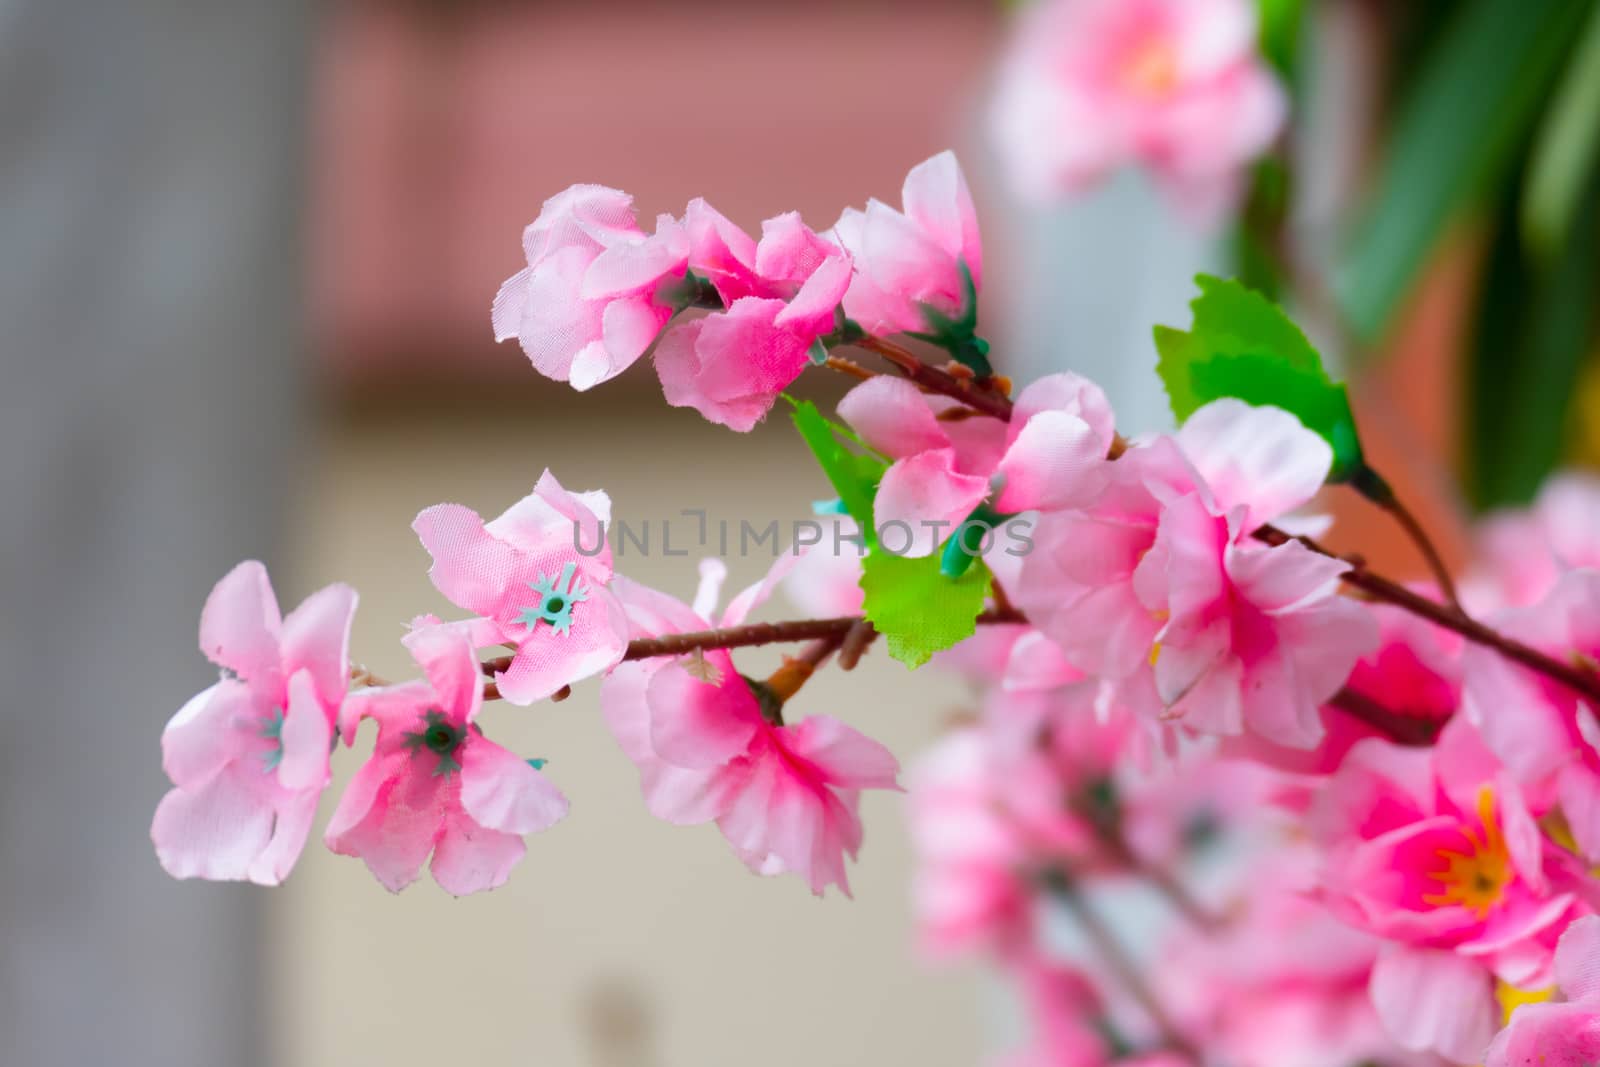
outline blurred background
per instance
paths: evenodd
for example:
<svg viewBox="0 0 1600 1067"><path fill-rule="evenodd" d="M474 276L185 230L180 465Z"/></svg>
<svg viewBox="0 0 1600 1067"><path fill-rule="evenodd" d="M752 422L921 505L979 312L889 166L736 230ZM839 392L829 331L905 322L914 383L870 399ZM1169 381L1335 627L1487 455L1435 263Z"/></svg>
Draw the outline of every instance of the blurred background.
<svg viewBox="0 0 1600 1067"><path fill-rule="evenodd" d="M973 972L928 972L916 961L907 902L910 857L895 798L868 798L855 901L813 899L798 882L748 877L712 829L674 830L645 814L633 770L599 723L594 685L561 704L492 712L512 747L545 755L575 814L537 841L507 889L454 902L427 880L392 898L357 863L312 846L282 890L168 881L148 844L148 819L164 788L157 741L165 719L211 675L193 636L205 592L240 557L266 560L285 608L334 579L361 590L354 655L381 675L408 671L397 637L414 613L452 610L432 589L408 523L420 507L449 499L495 514L551 466L569 488L607 488L622 518L664 520L692 507L734 522L800 519L824 489L784 419L735 441L690 411L667 408L644 367L589 395L538 378L514 345L494 345L487 312L498 283L521 265L519 235L546 197L579 180L628 189L646 219L701 194L744 227L793 208L819 229L871 195L894 203L906 169L947 146L959 150L979 200L988 262L983 320L1001 368L1019 378L1070 366L1106 383L1126 431L1165 425L1149 324L1185 324L1193 271L1226 263L1224 243L1181 226L1137 174L1045 212L1009 200L980 127L1009 13L983 0L567 4L478 0L279 0L265 4L168 0L0 0L0 473L0 660L7 686L0 777L0 1063L224 1067L485 1062L607 1067L976 1062L998 1015ZM1458 480L1465 336L1491 232L1469 215L1440 225L1356 381L1356 409L1375 462L1412 497L1457 561L1466 547ZM1360 194L1381 170L1381 115L1397 92L1395 33L1377 3L1318 7L1295 223L1313 245L1336 243ZM876 656L854 676L821 675L804 698L865 727L905 758L926 744L962 701L950 682ZM1396 572L1420 569L1381 517L1341 505L1341 537ZM693 561L655 555L618 564L643 582L689 596ZM1531 414L1564 428L1583 360ZM732 559L732 589L763 572L768 558ZM1434 18L1487 3L1427 3ZM832 400L835 382L801 383Z"/></svg>

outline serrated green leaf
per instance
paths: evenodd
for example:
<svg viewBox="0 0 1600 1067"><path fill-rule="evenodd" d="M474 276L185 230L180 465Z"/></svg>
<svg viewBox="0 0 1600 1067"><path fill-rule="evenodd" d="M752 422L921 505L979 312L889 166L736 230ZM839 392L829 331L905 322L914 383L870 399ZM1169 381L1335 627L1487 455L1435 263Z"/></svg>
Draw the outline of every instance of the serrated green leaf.
<svg viewBox="0 0 1600 1067"><path fill-rule="evenodd" d="M859 443L859 439L845 427L823 416L811 401L792 402L791 418L848 512L868 535L873 528L872 506L877 484L889 464L876 456L855 451L845 446L841 438Z"/></svg>
<svg viewBox="0 0 1600 1067"><path fill-rule="evenodd" d="M1447 226L1463 210L1497 194L1506 179L1590 5L1572 0L1471 0L1461 4L1449 25L1433 36L1408 93L1398 109L1371 198L1334 278L1334 290L1348 323L1362 339L1377 340Z"/></svg>
<svg viewBox="0 0 1600 1067"><path fill-rule="evenodd" d="M1158 325L1154 332L1158 354L1157 371L1166 386L1174 416L1181 422L1210 401L1231 396L1253 405L1272 405L1288 411L1329 443L1335 455L1330 480L1349 481L1364 469L1363 456L1345 386L1330 379L1319 354L1302 332L1278 306L1239 282L1201 275L1196 279L1202 293L1191 304L1195 318L1188 332Z"/></svg>
<svg viewBox="0 0 1600 1067"><path fill-rule="evenodd" d="M860 584L865 594L864 614L885 638L890 655L913 669L926 662L934 653L948 648L976 633L976 620L990 591L991 575L980 560L957 579L942 574L939 554L916 558L887 554L880 549L872 551L864 560Z"/></svg>

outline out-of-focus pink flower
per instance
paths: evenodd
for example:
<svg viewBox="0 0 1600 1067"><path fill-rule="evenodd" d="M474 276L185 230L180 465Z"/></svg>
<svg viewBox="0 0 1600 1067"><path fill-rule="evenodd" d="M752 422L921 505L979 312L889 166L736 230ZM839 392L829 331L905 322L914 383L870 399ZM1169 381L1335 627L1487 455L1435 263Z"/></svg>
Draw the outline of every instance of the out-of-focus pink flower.
<svg viewBox="0 0 1600 1067"><path fill-rule="evenodd" d="M761 685L738 674L726 649L629 662L612 671L602 683L602 708L613 735L639 770L647 807L655 816L683 826L715 820L730 844L752 870L762 874L795 873L819 896L830 883L849 893L844 857L855 857L863 837L858 808L861 789L896 789L897 761L883 746L828 716L810 716L796 723L776 725ZM707 629L725 568L710 560L702 569L702 583L693 607L620 577L615 584L636 637ZM733 598L717 626L738 626L752 609L765 600L794 558L786 554L765 579Z"/></svg>
<svg viewBox="0 0 1600 1067"><path fill-rule="evenodd" d="M667 401L674 406L694 408L709 420L742 432L749 431L765 416L777 398L807 367L818 339L836 328L836 311L851 280L851 260L841 249L813 233L793 213L768 220L759 245L702 201L693 202L688 215L692 246L690 267L706 273L727 305L726 310L675 327L663 337L654 358Z"/></svg>
<svg viewBox="0 0 1600 1067"><path fill-rule="evenodd" d="M1214 1060L1243 1067L1346 1067L1362 1063L1443 1067L1441 1060L1401 1050L1385 1032L1368 995L1369 977L1381 945L1377 938L1339 922L1308 895L1296 853L1286 863L1277 857L1252 866L1240 884L1244 892L1228 923L1219 930L1201 931L1185 925L1159 950L1160 965L1151 971L1159 993L1185 1027Z"/></svg>
<svg viewBox="0 0 1600 1067"><path fill-rule="evenodd" d="M1495 1039L1484 1062L1486 1067L1583 1067L1600 1062L1600 917L1588 916L1572 923L1559 940L1554 957L1554 974L1565 1001L1522 1004L1515 1009L1506 1027Z"/></svg>
<svg viewBox="0 0 1600 1067"><path fill-rule="evenodd" d="M1108 1013L1099 993L1086 974L1070 966L1034 955L1012 963L1010 968L1027 1011L1032 1031L1027 1045L991 1061L991 1067L1107 1067L1114 1062L1125 1067L1182 1067L1183 1059L1174 1060L1163 1054L1118 1059L1108 1039Z"/></svg>
<svg viewBox="0 0 1600 1067"><path fill-rule="evenodd" d="M992 108L995 141L1017 187L1026 195L1042 200L1077 191L1121 165L1136 163L1152 171L1188 214L1212 218L1235 198L1246 166L1270 146L1286 116L1286 96L1257 52L1255 5L1247 0L1043 0L1021 15Z"/></svg>
<svg viewBox="0 0 1600 1067"><path fill-rule="evenodd" d="M979 728L967 727L947 736L918 760L908 777L907 819L918 859L913 885L914 910L922 946L931 956L942 959L979 950L994 952L1005 958L1027 951L1034 936L1034 887L1028 883L1029 867L1036 859L1020 831L1001 806L1001 787L989 740Z"/></svg>
<svg viewBox="0 0 1600 1067"><path fill-rule="evenodd" d="M326 844L335 852L361 858L386 889L397 893L415 880L431 852L433 877L446 892L460 896L501 886L526 852L522 836L549 828L567 814L567 799L530 763L486 738L474 723L482 704L482 682L468 627L419 617L405 641L427 678L356 693L346 702L342 732L349 745L362 717L377 721L379 732L373 754L352 779L326 829Z"/></svg>
<svg viewBox="0 0 1600 1067"><path fill-rule="evenodd" d="M1324 481L1331 462L1331 447L1286 411L1229 400L1215 401L1193 414L1178 435L1178 444L1205 482L1199 491L1172 500L1163 507L1157 537L1134 571L1133 586L1146 610L1166 620L1154 639L1152 679L1161 714L1200 732L1228 736L1248 731L1285 748L1311 748L1324 736L1318 707L1343 685L1356 661L1376 645L1376 627L1365 607L1338 595L1338 580L1349 566L1292 541L1269 549L1250 539L1250 531L1307 501Z"/></svg>
<svg viewBox="0 0 1600 1067"><path fill-rule="evenodd" d="M1566 472L1547 481L1531 509L1497 513L1487 518L1480 531L1479 546L1484 564L1478 577L1496 592L1504 605L1526 606L1541 600L1554 586L1563 573L1576 569L1600 570L1600 478L1588 473Z"/></svg>
<svg viewBox="0 0 1600 1067"><path fill-rule="evenodd" d="M817 519L824 529L819 542L812 550L805 552L783 578L781 585L784 596L807 617L829 618L861 614L865 595L859 585L866 547L857 522L847 515L823 515Z"/></svg>
<svg viewBox="0 0 1600 1067"><path fill-rule="evenodd" d="M164 769L175 786L158 805L151 832L161 866L172 876L278 884L288 875L304 847L319 798L329 780L329 753L339 710L349 683L348 638L358 595L341 583L319 590L283 619L264 566L247 560L216 584L204 607L200 624L200 649L223 670L222 680L189 700L166 725L162 739Z"/></svg>
<svg viewBox="0 0 1600 1067"><path fill-rule="evenodd" d="M1496 1029L1495 978L1523 989L1549 985L1554 944L1569 922L1586 910L1577 895L1584 874L1574 858L1543 838L1515 782L1503 772L1464 717L1456 717L1446 727L1434 749L1410 749L1372 738L1354 746L1313 811L1312 826L1326 859L1320 880L1323 898L1336 917L1388 940L1372 971L1372 1000L1389 1033L1406 1049L1431 1050L1459 1063L1479 1062Z"/></svg>
<svg viewBox="0 0 1600 1067"><path fill-rule="evenodd" d="M903 528L909 546L903 555L929 556L979 504L991 498L997 512L1052 511L1085 506L1104 488L1110 476L1106 455L1115 435L1113 414L1102 391L1092 383L1072 373L1059 373L1034 381L1019 394L1009 423L987 416L940 419L951 404L924 396L910 381L883 376L859 384L839 403L839 413L871 447L894 460L880 482L874 501L874 519L882 542L890 525ZM896 531L886 543L897 546L902 535Z"/></svg>
<svg viewBox="0 0 1600 1067"><path fill-rule="evenodd" d="M603 530L610 517L610 501L603 492L568 493L546 469L533 492L488 523L463 505L440 504L421 511L412 526L434 561L429 573L436 588L455 604L482 617L474 634L479 646L504 642L517 648L509 668L495 676L502 696L511 702L525 705L549 696L570 683L607 669L620 661L627 644L627 622L620 605L606 586L612 577L612 556Z"/></svg>
<svg viewBox="0 0 1600 1067"><path fill-rule="evenodd" d="M843 299L845 313L870 335L882 336L900 332L920 332L938 329L940 319L961 320L976 312L970 302L982 280L982 248L976 212L966 181L953 152L945 151L919 164L908 173L902 189L903 214L877 200L869 200L865 211L847 208L835 225L833 235L855 260L856 275Z"/></svg>
<svg viewBox="0 0 1600 1067"><path fill-rule="evenodd" d="M646 235L636 224L630 195L598 185L575 185L546 201L539 217L524 230L523 243L528 265L503 283L493 303L492 322L497 341L517 338L538 372L583 391L616 376L641 357L686 298L681 291L690 247L683 225L669 216L660 216L655 235Z"/></svg>
<svg viewBox="0 0 1600 1067"><path fill-rule="evenodd" d="M1464 711L1480 729L1487 744L1526 791L1536 814L1558 809L1580 851L1592 861L1600 861L1600 725L1594 709L1566 687L1516 665L1493 651L1472 646L1465 653ZM1507 610L1490 618L1491 624L1509 636L1559 656L1600 657L1600 571L1570 571L1535 605Z"/></svg>

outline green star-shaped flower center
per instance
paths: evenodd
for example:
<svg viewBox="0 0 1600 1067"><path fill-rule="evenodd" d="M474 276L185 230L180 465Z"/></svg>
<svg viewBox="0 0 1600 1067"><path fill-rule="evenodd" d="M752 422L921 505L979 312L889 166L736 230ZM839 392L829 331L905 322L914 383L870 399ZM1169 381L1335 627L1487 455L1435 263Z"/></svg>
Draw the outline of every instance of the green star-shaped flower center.
<svg viewBox="0 0 1600 1067"><path fill-rule="evenodd" d="M466 727L452 724L442 710L434 709L428 711L419 722L420 729L403 734L405 747L417 752L425 748L438 756L438 761L432 773L436 776L446 776L461 769L461 764L456 758L457 751L467 737Z"/></svg>
<svg viewBox="0 0 1600 1067"><path fill-rule="evenodd" d="M542 574L528 584L539 596L538 604L522 607L517 621L532 630L542 622L548 625L554 632L565 635L570 631L574 606L588 599L589 591L577 581L575 563L569 561L564 566L560 575L554 579Z"/></svg>

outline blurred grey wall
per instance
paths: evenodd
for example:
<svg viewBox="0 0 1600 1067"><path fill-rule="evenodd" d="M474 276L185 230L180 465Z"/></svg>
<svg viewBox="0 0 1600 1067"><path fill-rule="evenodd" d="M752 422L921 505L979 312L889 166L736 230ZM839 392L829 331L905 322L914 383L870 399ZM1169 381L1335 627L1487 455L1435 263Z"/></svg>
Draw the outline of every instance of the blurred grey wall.
<svg viewBox="0 0 1600 1067"><path fill-rule="evenodd" d="M212 582L244 555L273 560L280 500L299 434L303 371L297 239L310 8L305 0L241 2L153 0L0 0L0 677L4 684L0 784L0 1061L27 1067L248 1067L261 1062L258 889L173 883L160 872L148 840L148 821L165 785L158 762L161 725L187 696L215 677L196 651L197 613Z"/></svg>

